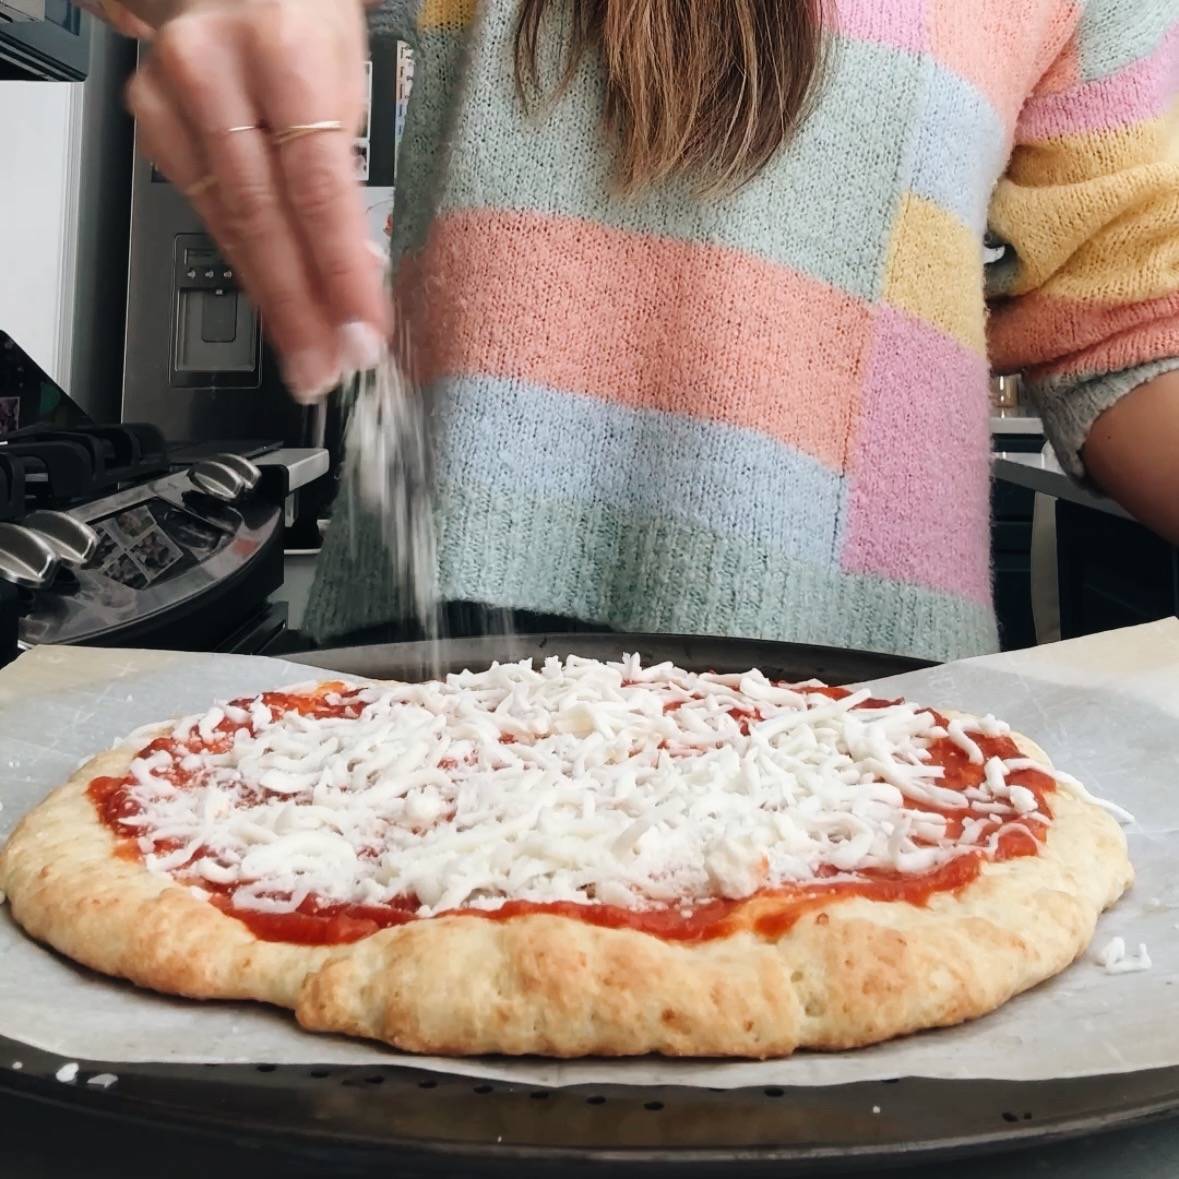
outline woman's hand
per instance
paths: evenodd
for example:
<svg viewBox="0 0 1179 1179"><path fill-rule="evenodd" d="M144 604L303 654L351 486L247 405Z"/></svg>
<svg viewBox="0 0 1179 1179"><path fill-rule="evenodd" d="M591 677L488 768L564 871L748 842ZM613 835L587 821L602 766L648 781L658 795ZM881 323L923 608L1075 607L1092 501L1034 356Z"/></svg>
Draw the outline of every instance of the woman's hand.
<svg viewBox="0 0 1179 1179"><path fill-rule="evenodd" d="M343 371L375 367L389 326L381 268L370 247L351 143L363 116L366 37L362 0L174 0L155 30L149 58L129 84L128 99L144 152L193 203L264 322L269 340L281 357L286 385L298 399L310 402L336 386ZM307 131L283 141L283 131L326 124L344 129Z"/></svg>

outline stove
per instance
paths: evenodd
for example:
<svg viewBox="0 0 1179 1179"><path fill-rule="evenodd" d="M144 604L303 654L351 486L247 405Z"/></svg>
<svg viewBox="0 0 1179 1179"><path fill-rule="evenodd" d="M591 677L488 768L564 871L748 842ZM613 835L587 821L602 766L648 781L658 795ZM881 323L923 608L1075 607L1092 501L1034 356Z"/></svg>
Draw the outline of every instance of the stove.
<svg viewBox="0 0 1179 1179"><path fill-rule="evenodd" d="M149 423L90 423L59 389L47 399L44 373L35 381L17 379L32 363L16 364L9 344L8 365L0 364L0 392L13 404L51 405L52 412L24 426L14 408L0 437L0 666L26 647L50 643L257 652L270 649L285 629L285 607L267 600L282 584L284 537L292 471L268 442L219 443L216 449L169 447L159 429Z"/></svg>

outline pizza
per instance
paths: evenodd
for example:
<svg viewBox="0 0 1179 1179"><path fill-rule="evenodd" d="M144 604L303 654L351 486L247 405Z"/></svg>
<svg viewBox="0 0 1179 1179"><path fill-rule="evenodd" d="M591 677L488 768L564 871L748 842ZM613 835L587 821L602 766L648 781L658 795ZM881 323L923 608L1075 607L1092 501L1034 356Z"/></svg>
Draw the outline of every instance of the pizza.
<svg viewBox="0 0 1179 1179"><path fill-rule="evenodd" d="M89 762L22 821L0 855L0 885L25 931L86 966L155 990L198 999L255 1000L292 1009L303 1028L376 1039L406 1051L433 1054L666 1055L767 1058L805 1049L843 1050L977 1017L1064 969L1088 946L1098 916L1128 888L1133 874L1119 822L1035 745L992 717L974 718L819 683L779 683L758 672L702 675L629 657L612 663L573 658L499 665L423 683L323 683L241 699L139 733Z"/></svg>

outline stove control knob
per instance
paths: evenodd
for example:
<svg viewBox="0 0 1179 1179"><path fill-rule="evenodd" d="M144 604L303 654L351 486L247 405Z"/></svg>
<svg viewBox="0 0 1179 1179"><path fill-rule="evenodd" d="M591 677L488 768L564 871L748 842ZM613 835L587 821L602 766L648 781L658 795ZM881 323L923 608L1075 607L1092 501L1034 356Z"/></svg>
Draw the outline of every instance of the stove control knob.
<svg viewBox="0 0 1179 1179"><path fill-rule="evenodd" d="M54 550L44 538L31 530L20 525L11 523L0 523L0 579L25 589L40 589L50 582L57 570L58 558Z"/></svg>
<svg viewBox="0 0 1179 1179"><path fill-rule="evenodd" d="M45 510L36 510L23 519L22 524L36 533L49 544L60 561L67 566L78 568L86 565L94 556L99 546L99 536L90 525L65 512Z"/></svg>
<svg viewBox="0 0 1179 1179"><path fill-rule="evenodd" d="M231 502L239 498L246 490L246 485L240 474L232 467L216 459L204 459L195 463L189 470L189 479L198 489L219 500Z"/></svg>
<svg viewBox="0 0 1179 1179"><path fill-rule="evenodd" d="M253 490L261 480L262 471L254 462L243 456L231 453L224 453L213 456L213 460L235 471L241 478L247 490Z"/></svg>

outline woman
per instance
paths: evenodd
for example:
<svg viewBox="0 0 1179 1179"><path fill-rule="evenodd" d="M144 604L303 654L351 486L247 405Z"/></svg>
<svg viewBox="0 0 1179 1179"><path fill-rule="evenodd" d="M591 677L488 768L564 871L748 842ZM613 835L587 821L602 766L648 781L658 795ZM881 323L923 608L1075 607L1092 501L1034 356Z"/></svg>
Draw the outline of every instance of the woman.
<svg viewBox="0 0 1179 1179"><path fill-rule="evenodd" d="M440 576L444 596L631 629L729 633L958 658L996 646L989 571L987 367L1024 370L1061 461L1179 542L1179 19L1171 0L945 0L400 0L371 13L376 31L408 39L417 51L414 92L401 159L394 255L437 425ZM385 328L376 269L364 255L359 199L348 188L347 136L321 132L356 121L363 34L358 0L133 0L127 7L159 29L156 51L131 93L147 150L190 195L243 274L301 397L322 396L345 366L369 363ZM338 526L328 538L308 619L320 637L386 624L397 615L375 522L363 522L359 544ZM987 230L1011 249L984 278L983 240Z"/></svg>

